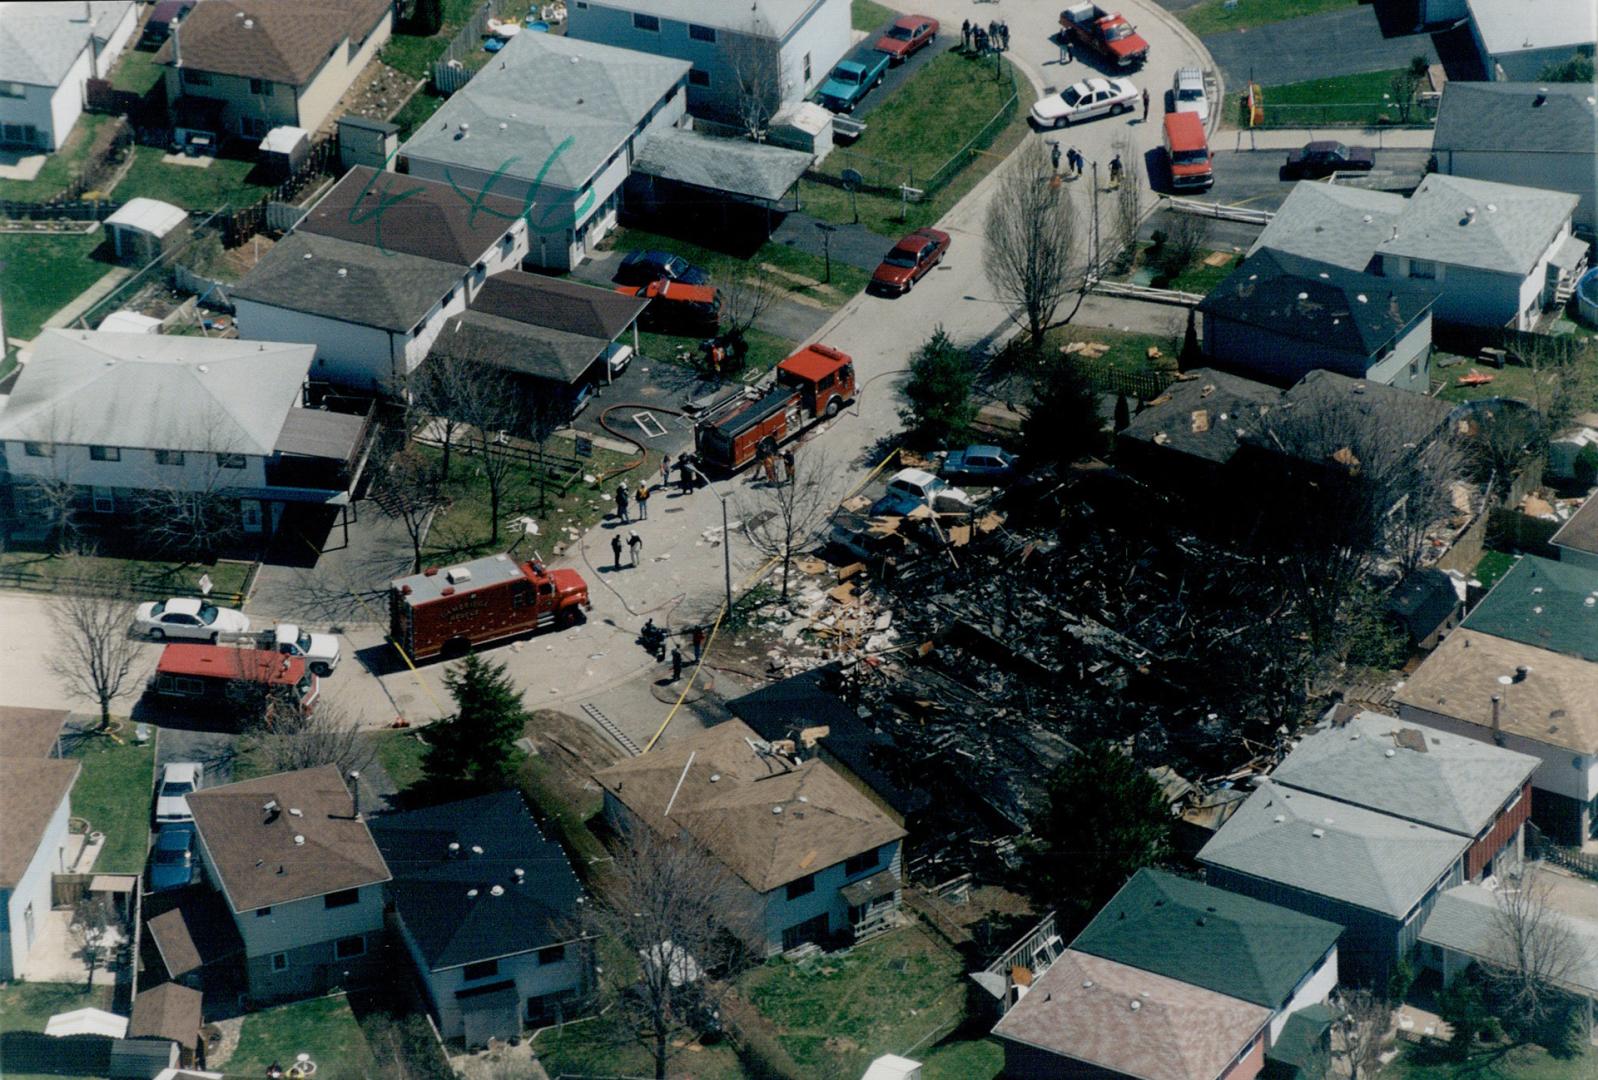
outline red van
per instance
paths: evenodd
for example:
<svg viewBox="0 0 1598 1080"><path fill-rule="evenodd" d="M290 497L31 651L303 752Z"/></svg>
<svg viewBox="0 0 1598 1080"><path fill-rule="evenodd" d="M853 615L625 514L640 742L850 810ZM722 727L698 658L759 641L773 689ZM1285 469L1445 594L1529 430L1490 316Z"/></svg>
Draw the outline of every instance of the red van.
<svg viewBox="0 0 1598 1080"><path fill-rule="evenodd" d="M319 693L319 678L308 671L303 657L282 655L272 650L201 644L166 644L146 691L167 700L236 712L255 707L257 695L277 698L309 717Z"/></svg>
<svg viewBox="0 0 1598 1080"><path fill-rule="evenodd" d="M1164 140L1173 191L1206 190L1213 184L1211 153L1208 147L1203 123L1195 112L1171 112L1164 117Z"/></svg>

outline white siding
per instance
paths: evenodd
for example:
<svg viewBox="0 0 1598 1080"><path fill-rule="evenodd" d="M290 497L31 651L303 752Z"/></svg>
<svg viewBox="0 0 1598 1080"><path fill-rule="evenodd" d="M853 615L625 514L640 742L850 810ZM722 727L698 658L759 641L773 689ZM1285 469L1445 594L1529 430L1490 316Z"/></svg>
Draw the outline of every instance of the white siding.
<svg viewBox="0 0 1598 1080"><path fill-rule="evenodd" d="M59 149L70 133L82 113L86 80L93 75L93 49L87 41L83 50L73 64L66 77L52 94L50 104L51 120L50 125L53 136L52 149Z"/></svg>
<svg viewBox="0 0 1598 1080"><path fill-rule="evenodd" d="M98 52L97 67L100 77L106 77L118 58L131 41L139 23L139 4L129 4L123 18L113 30Z"/></svg>
<svg viewBox="0 0 1598 1080"><path fill-rule="evenodd" d="M1436 264L1436 279L1411 279L1410 274L1410 259L1388 255L1382 258L1384 273L1388 276L1436 287L1440 292L1433 309L1434 317L1441 322L1480 327L1500 327L1514 323L1523 323L1521 316L1524 310L1521 297L1529 280L1534 280L1539 290L1542 282L1541 270L1535 272L1530 279L1516 275L1448 264Z"/></svg>
<svg viewBox="0 0 1598 1080"><path fill-rule="evenodd" d="M6 441L5 448L7 462L13 476L35 479L51 479L82 486L129 490L170 489L192 491L213 490L222 487L258 488L266 485L265 458L246 454L243 469L224 469L218 466L213 454L186 451L183 466L156 464L154 450L120 448L120 461L97 461L91 459L89 445L59 444L51 457L29 457L22 442Z"/></svg>
<svg viewBox="0 0 1598 1080"><path fill-rule="evenodd" d="M1469 178L1565 192L1578 195L1581 200L1575 215L1575 224L1589 234L1597 227L1595 204L1598 200L1598 164L1592 155L1487 151L1462 151L1441 147L1436 150L1439 170L1444 173Z"/></svg>
<svg viewBox="0 0 1598 1080"><path fill-rule="evenodd" d="M429 994L437 1009L440 1032L445 1039L461 1037L464 1033L462 1010L455 996L458 991L508 980L515 982L521 1016L526 1017L527 999L580 990L585 984L583 957L586 951L579 943L568 943L563 960L548 964L539 964L536 951L498 959L496 973L488 977L467 981L464 966L438 971L424 971Z"/></svg>
<svg viewBox="0 0 1598 1080"><path fill-rule="evenodd" d="M364 43L356 43L347 39L338 45L321 68L296 95L299 126L315 131L328 121L330 113L364 68L390 38L394 13L390 11L383 15ZM353 57L350 52L352 47L356 49Z"/></svg>
<svg viewBox="0 0 1598 1080"><path fill-rule="evenodd" d="M364 389L387 385L405 373L401 368L407 335L243 299L235 298L236 318L240 336L247 339L286 342L313 343L317 346L317 358L310 372L312 378Z"/></svg>
<svg viewBox="0 0 1598 1080"><path fill-rule="evenodd" d="M852 39L852 26L849 0L825 0L785 38L782 49L783 97L784 102L802 99L823 82L830 71L848 53ZM811 78L805 80L803 64L806 53L811 57Z"/></svg>
<svg viewBox="0 0 1598 1080"><path fill-rule="evenodd" d="M62 870L62 861L68 833L70 810L70 793L63 797L49 821L38 846L14 889L4 891L8 931L0 959L0 979L12 979L24 964L29 952L29 943L26 932L25 910L32 904L35 928L40 928L49 914L52 904L52 875Z"/></svg>
<svg viewBox="0 0 1598 1080"><path fill-rule="evenodd" d="M787 886L780 886L763 896L763 918L768 951L781 951L783 940L783 931L823 914L828 916L829 929L835 933L849 929L848 904L838 891L847 885L889 868L902 879L899 840L877 849L885 854L871 870L851 876L844 874L844 862L837 863L814 872L814 889L809 893L791 900L787 898Z"/></svg>
<svg viewBox="0 0 1598 1080"><path fill-rule="evenodd" d="M272 906L268 915L259 915L252 911L235 913L235 919L244 942L246 957L257 957L359 934L376 934L383 927L383 891L380 884L361 886L357 903L331 909L326 908L324 897L315 897Z"/></svg>
<svg viewBox="0 0 1598 1080"><path fill-rule="evenodd" d="M1267 1047L1274 1046L1289 1017L1307 1007L1325 1002L1337 984L1338 974L1337 951L1335 945L1323 961L1299 986L1286 1006L1274 1015L1269 1025Z"/></svg>
<svg viewBox="0 0 1598 1080"><path fill-rule="evenodd" d="M1508 749L1535 756L1542 762L1531 776L1532 787L1587 803L1598 795L1598 756L1539 742L1511 732L1504 732L1503 745ZM1492 742L1490 729L1427 710L1399 704L1399 717L1429 725L1486 743Z"/></svg>

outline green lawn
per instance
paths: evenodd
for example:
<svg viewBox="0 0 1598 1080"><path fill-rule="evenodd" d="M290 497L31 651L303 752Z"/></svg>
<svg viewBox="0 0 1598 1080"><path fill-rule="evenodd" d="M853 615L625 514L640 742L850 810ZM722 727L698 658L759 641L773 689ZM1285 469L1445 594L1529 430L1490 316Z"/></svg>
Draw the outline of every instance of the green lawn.
<svg viewBox="0 0 1598 1080"><path fill-rule="evenodd" d="M1519 558L1516 554L1488 549L1483 552L1474 569L1472 576L1479 580L1484 588L1490 589L1503 577Z"/></svg>
<svg viewBox="0 0 1598 1080"><path fill-rule="evenodd" d="M1004 1061L1002 1045L996 1040L989 1038L977 1040L964 1040L940 1044L926 1051L917 1051L911 1056L923 1063L922 1080L994 1080L1002 1072Z"/></svg>
<svg viewBox="0 0 1598 1080"><path fill-rule="evenodd" d="M0 180L0 200L31 202L47 201L61 192L77 175L84 157L98 130L113 119L108 116L84 113L78 119L64 146L59 150L49 155L36 177L32 181Z"/></svg>
<svg viewBox="0 0 1598 1080"><path fill-rule="evenodd" d="M1575 1058L1557 1058L1533 1044L1499 1052L1478 1054L1463 1062L1448 1061L1438 1050L1417 1046L1406 1046L1396 1059L1382 1070L1383 1080L1590 1080L1598 1075L1598 1051L1588 1045Z"/></svg>
<svg viewBox="0 0 1598 1080"><path fill-rule="evenodd" d="M1098 359L1070 353L1091 370L1138 375L1148 374L1163 370L1174 370L1182 339L1173 336L1073 325L1053 328L1045 334L1045 355L1053 356L1061 346L1074 342L1094 343L1108 346L1108 350ZM1147 353L1151 347L1158 348L1163 355L1157 360L1150 360Z"/></svg>
<svg viewBox="0 0 1598 1080"><path fill-rule="evenodd" d="M613 233L612 246L620 251L659 250L676 254L707 270L715 281L729 281L745 275L767 275L791 296L811 299L830 310L836 310L865 287L870 274L832 259L830 282L826 281L825 262L822 257L774 242L765 243L746 259L681 239L638 228L622 228ZM820 185L807 185L804 191L815 192Z"/></svg>
<svg viewBox="0 0 1598 1080"><path fill-rule="evenodd" d="M72 815L88 820L90 830L104 832L107 840L93 867L96 873L142 874L148 849L154 763L154 743L139 746L131 740L132 730L126 724L118 736L93 737L80 742L71 755L82 761L82 770L71 794Z"/></svg>
<svg viewBox="0 0 1598 1080"><path fill-rule="evenodd" d="M116 199L124 201L141 196L167 202L192 211L210 212L228 203L236 209L254 204L271 191L273 186L255 182L249 178L255 167L254 162L218 157L206 168L164 163L164 151L155 147L139 146L134 149L135 159L128 173L116 186L113 193Z"/></svg>
<svg viewBox="0 0 1598 1080"><path fill-rule="evenodd" d="M733 376L743 382L754 382L794 351L796 343L753 328L745 337L749 347L744 368ZM701 338L640 332L639 339L643 357L650 362L676 363L679 349L685 348L692 351L691 365L697 366L702 356L698 348Z"/></svg>
<svg viewBox="0 0 1598 1080"><path fill-rule="evenodd" d="M778 1028L779 1040L807 1076L860 1076L874 1057L886 1053L901 1053L937 1030L947 1031L965 1012L964 964L958 955L917 922L861 944L847 954L822 957L798 964L774 959L739 980L740 991Z"/></svg>
<svg viewBox="0 0 1598 1080"><path fill-rule="evenodd" d="M156 86L164 77L165 68L155 63L157 48L145 49L136 47L125 50L112 74L111 81L115 89L143 96Z"/></svg>
<svg viewBox="0 0 1598 1080"><path fill-rule="evenodd" d="M66 558L29 550L0 551L0 586L43 591L72 590L74 581L120 581L128 583L128 597L140 600L163 598L170 595L198 593L200 576L209 575L213 583L212 598L219 603L234 603L246 586L254 564L238 561L220 561L208 564L170 562L101 556L76 556Z"/></svg>
<svg viewBox="0 0 1598 1080"><path fill-rule="evenodd" d="M4 306L6 335L10 338L26 341L36 337L44 322L112 269L114 265L91 257L106 239L102 230L87 234L0 234L0 263L5 263L5 273L0 276L0 303Z"/></svg>
<svg viewBox="0 0 1598 1080"><path fill-rule="evenodd" d="M852 29L856 31L875 32L899 13L873 0L851 0Z"/></svg>
<svg viewBox="0 0 1598 1080"><path fill-rule="evenodd" d="M1434 360L1432 375L1433 385L1444 384L1438 396L1447 401L1460 402L1499 397L1516 398L1534 406L1539 401L1535 374L1531 368L1519 365L1507 365L1501 370L1484 364L1467 362L1444 368L1437 367ZM1460 385L1458 379L1474 371L1493 376L1493 381L1484 384L1469 386ZM1557 379L1557 373L1544 372L1543 377L1550 385Z"/></svg>
<svg viewBox="0 0 1598 1080"><path fill-rule="evenodd" d="M407 140L416 129L436 112L447 99L432 91L429 85L418 90L391 119L401 129L398 135L401 142Z"/></svg>
<svg viewBox="0 0 1598 1080"><path fill-rule="evenodd" d="M1396 122L1399 118L1397 107L1386 101L1391 92L1391 80L1402 71L1396 69L1354 74L1263 88L1265 122L1271 126L1305 127L1334 123L1375 125L1380 122ZM1411 119L1421 119L1418 108L1411 111Z"/></svg>
<svg viewBox="0 0 1598 1080"><path fill-rule="evenodd" d="M1196 34L1200 36L1262 25L1355 6L1360 0L1238 0L1233 8L1227 9L1224 0L1202 0L1197 4L1179 13L1178 17Z"/></svg>
<svg viewBox="0 0 1598 1080"><path fill-rule="evenodd" d="M481 0L445 0L443 22L439 33L424 37L403 32L403 24L398 25L379 57L387 65L416 78L430 77L432 65L444 52L450 42ZM500 19L520 19L531 6L530 0L511 0L500 5ZM484 58L491 54L482 53Z"/></svg>
<svg viewBox="0 0 1598 1080"><path fill-rule="evenodd" d="M377 759L397 789L402 791L419 781L422 777L422 763L426 747L416 733L398 731L376 733L371 736L376 746Z"/></svg>
<svg viewBox="0 0 1598 1080"><path fill-rule="evenodd" d="M1201 250L1192 262L1173 278L1166 278L1160 268L1151 264L1153 244L1140 243L1130 276L1132 280L1149 283L1157 287L1206 294L1228 276L1242 258L1242 254L1228 253L1226 261L1219 265L1209 265L1203 260L1216 253Z"/></svg>
<svg viewBox="0 0 1598 1080"><path fill-rule="evenodd" d="M540 1032L533 1043L533 1051L549 1076L640 1077L653 1075L653 1056L637 1041L623 1037L614 1026L601 1019L578 1022ZM712 1046L680 1049L668 1063L668 1075L675 1080L745 1080L746 1074L730 1046L724 1042Z"/></svg>
<svg viewBox="0 0 1598 1080"><path fill-rule="evenodd" d="M237 1048L223 1067L228 1077L261 1077L273 1062L288 1066L302 1052L318 1064L317 1080L363 1080L372 1073L372 1056L348 1002L342 995L307 1000L245 1015Z"/></svg>
<svg viewBox="0 0 1598 1080"><path fill-rule="evenodd" d="M94 986L91 991L76 983L11 983L0 986L0 1032L15 1031L42 1032L51 1015L91 1007L110 1010L115 988L108 986Z"/></svg>

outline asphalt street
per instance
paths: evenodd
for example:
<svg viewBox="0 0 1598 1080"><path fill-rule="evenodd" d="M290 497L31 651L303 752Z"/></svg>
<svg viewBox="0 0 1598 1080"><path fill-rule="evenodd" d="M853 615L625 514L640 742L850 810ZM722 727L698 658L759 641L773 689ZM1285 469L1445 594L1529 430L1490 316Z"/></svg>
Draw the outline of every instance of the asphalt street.
<svg viewBox="0 0 1598 1080"><path fill-rule="evenodd" d="M1250 28L1205 36L1203 43L1225 75L1227 85L1242 88L1252 79L1263 86L1281 85L1347 74L1406 67L1413 56L1424 55L1430 64L1438 61L1430 35L1409 33L1386 37L1373 4L1364 5Z"/></svg>

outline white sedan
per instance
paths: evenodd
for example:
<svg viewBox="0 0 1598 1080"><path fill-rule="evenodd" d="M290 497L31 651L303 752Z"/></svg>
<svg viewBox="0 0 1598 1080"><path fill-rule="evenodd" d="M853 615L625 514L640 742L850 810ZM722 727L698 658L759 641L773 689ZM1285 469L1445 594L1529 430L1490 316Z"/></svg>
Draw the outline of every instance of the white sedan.
<svg viewBox="0 0 1598 1080"><path fill-rule="evenodd" d="M1043 127L1058 127L1107 115L1119 115L1134 107L1140 97L1140 92L1129 80L1121 78L1089 78L1039 100L1031 109L1032 121Z"/></svg>
<svg viewBox="0 0 1598 1080"><path fill-rule="evenodd" d="M136 611L135 630L157 640L182 639L216 642L225 636L248 633L251 621L242 612L217 606L201 599L174 598L166 600L141 604Z"/></svg>

